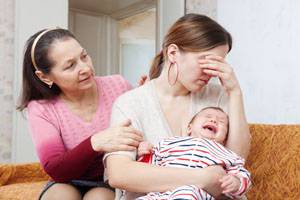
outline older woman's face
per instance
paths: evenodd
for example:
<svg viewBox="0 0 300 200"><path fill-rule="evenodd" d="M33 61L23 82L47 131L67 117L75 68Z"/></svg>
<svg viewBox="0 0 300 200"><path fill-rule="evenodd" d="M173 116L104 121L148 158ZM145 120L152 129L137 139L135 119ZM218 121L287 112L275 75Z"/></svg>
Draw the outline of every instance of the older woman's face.
<svg viewBox="0 0 300 200"><path fill-rule="evenodd" d="M177 60L178 67L179 71L179 75L178 79L184 87L188 90L192 92L196 92L200 90L203 86L207 84L211 77L204 73L203 72L203 68L200 67L199 60L201 59L205 59L205 56L212 55L217 55L222 57L225 58L227 54L229 49L228 45L221 45L210 50L201 52L188 52L180 53L180 55Z"/></svg>
<svg viewBox="0 0 300 200"><path fill-rule="evenodd" d="M89 88L94 84L93 75L94 77L94 70L92 62L90 57L87 53L76 40L72 38L67 38L69 39L55 41L51 46L48 54L49 58L54 64L49 75L49 76L56 85L58 85L63 92L79 92Z"/></svg>

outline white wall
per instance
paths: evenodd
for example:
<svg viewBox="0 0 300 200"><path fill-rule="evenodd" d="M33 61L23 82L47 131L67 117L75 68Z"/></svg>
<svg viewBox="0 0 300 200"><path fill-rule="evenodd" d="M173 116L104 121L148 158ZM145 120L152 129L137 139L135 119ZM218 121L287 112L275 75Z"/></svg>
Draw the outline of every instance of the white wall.
<svg viewBox="0 0 300 200"><path fill-rule="evenodd" d="M14 101L16 105L20 93L22 74L22 61L24 44L29 37L38 31L45 28L58 26L63 28L67 28L68 18L68 0L42 0L44 1L36 0L15 0L16 11L15 20L15 54L14 77ZM21 114L20 112L16 111L14 113L13 139L12 150L12 162L28 162L37 160L36 154L28 131L27 122Z"/></svg>
<svg viewBox="0 0 300 200"><path fill-rule="evenodd" d="M218 0L217 19L223 25L232 33L234 40L234 45L229 57L229 61L235 69L244 93L245 104L248 120L249 122L268 123L300 123L300 90L299 84L300 64L299 60L300 48L300 25L299 21L300 17L300 1L294 0L284 1L286 0L269 0L259 1L245 0L241 1L229 0Z"/></svg>

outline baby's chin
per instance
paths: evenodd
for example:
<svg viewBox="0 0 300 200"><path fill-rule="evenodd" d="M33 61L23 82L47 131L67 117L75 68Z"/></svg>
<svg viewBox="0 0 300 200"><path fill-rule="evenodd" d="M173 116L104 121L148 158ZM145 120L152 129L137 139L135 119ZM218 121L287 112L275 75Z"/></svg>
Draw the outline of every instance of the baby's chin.
<svg viewBox="0 0 300 200"><path fill-rule="evenodd" d="M212 139L212 138L202 134L197 133L199 134L192 133L188 136L195 138L204 139L202 138L207 139Z"/></svg>

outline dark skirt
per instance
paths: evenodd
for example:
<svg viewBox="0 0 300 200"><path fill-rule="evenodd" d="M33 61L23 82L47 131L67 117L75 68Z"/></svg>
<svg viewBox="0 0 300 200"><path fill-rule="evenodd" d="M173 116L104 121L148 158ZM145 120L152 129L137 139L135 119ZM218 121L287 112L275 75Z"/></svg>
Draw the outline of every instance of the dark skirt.
<svg viewBox="0 0 300 200"><path fill-rule="evenodd" d="M68 183L65 184L69 184L75 187L81 193L82 197L86 194L85 193L89 191L90 189L98 187L102 187L107 188L113 191L114 191L114 188L111 187L107 184L109 183L103 182L90 181L82 180L73 180ZM42 197L47 190L55 184L58 182L50 181L45 185L45 186L42 191L39 197L39 200L41 200Z"/></svg>

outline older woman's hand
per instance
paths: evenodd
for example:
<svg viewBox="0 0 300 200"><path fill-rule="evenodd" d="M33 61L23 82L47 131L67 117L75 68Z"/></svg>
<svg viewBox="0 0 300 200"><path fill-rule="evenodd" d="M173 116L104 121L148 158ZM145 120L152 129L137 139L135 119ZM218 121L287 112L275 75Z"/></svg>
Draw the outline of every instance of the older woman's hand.
<svg viewBox="0 0 300 200"><path fill-rule="evenodd" d="M149 77L146 75L142 75L138 81L138 86L142 86L143 85L148 81L149 81Z"/></svg>
<svg viewBox="0 0 300 200"><path fill-rule="evenodd" d="M103 152L124 151L132 151L136 149L141 141L143 141L143 136L141 132L135 129L131 126L131 124L130 120L128 120L117 126L111 127L96 134L91 137L91 141L92 147L95 151Z"/></svg>
<svg viewBox="0 0 300 200"><path fill-rule="evenodd" d="M223 57L215 55L208 55L203 59L199 60L199 65L203 68L203 72L209 75L214 77L218 77L225 90L230 94L234 92L240 92L240 87L237 79L234 72L233 68L227 63Z"/></svg>

